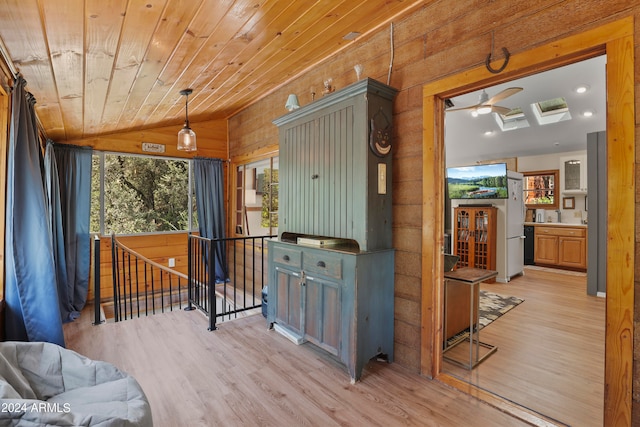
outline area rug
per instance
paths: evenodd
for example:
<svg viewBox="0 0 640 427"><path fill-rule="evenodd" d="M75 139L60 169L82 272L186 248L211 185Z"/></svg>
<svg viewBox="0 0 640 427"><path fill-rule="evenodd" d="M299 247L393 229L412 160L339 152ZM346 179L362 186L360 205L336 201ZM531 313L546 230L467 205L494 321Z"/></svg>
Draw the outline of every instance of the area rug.
<svg viewBox="0 0 640 427"><path fill-rule="evenodd" d="M497 319L523 302L524 299L512 296L504 296L491 292L480 290L479 297L479 318L480 330L487 326ZM467 337L469 333L469 327L467 329L448 339L446 346L450 346L459 341Z"/></svg>
<svg viewBox="0 0 640 427"><path fill-rule="evenodd" d="M520 298L512 296L503 296L489 291L481 290L479 298L479 317L480 329L485 327L503 315L523 302L524 300Z"/></svg>

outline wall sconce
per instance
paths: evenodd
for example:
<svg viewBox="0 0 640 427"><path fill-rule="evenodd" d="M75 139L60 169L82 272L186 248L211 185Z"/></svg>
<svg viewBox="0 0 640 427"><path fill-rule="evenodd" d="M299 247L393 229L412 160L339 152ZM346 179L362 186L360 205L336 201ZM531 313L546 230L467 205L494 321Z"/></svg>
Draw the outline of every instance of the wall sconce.
<svg viewBox="0 0 640 427"><path fill-rule="evenodd" d="M288 111L292 111L300 107L297 96L294 94L290 94L285 105L285 107Z"/></svg>
<svg viewBox="0 0 640 427"><path fill-rule="evenodd" d="M196 141L196 136L195 132L191 129L189 125L188 112L188 96L192 93L192 89L185 89L180 91L180 94L186 96L185 105L185 112L186 118L184 126L178 133L178 138L177 149L181 151L188 151L188 152L197 150Z"/></svg>

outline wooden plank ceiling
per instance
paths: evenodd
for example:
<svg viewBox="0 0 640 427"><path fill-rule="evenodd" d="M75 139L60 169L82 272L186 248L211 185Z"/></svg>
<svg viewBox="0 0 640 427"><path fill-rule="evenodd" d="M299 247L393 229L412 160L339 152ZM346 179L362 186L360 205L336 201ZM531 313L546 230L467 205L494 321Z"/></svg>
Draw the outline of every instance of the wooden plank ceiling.
<svg viewBox="0 0 640 427"><path fill-rule="evenodd" d="M193 122L228 117L273 90L298 74L352 43L342 37L353 31L365 34L424 4L417 0L49 0L0 0L0 39L13 66L27 80L27 89L37 98L36 111L47 136L57 141L71 140L116 132L179 124L184 121L184 97L179 94L181 89L192 88L194 93L189 97L189 118Z"/></svg>

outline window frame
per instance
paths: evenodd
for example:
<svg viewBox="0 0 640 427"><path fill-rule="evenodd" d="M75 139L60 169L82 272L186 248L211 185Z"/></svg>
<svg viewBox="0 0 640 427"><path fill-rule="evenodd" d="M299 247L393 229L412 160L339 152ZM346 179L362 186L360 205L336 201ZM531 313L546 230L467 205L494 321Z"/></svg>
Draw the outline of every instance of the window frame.
<svg viewBox="0 0 640 427"><path fill-rule="evenodd" d="M247 167L253 165L268 161L270 170L274 171L274 164L279 166L279 153L275 152L264 156L244 159L232 163L232 167L231 171L232 179L230 186L233 190L233 193L230 202L231 219L230 224L230 234L236 237L256 237L260 234L252 234L250 229L247 233L247 225L248 221L247 212L259 210L261 213L263 208L251 207L246 206L247 179L248 175L246 172ZM268 230L266 235L276 235L278 228L278 224L276 220L276 225L269 225ZM269 210L269 218L275 213L277 216L278 210ZM257 173L254 178L257 186ZM279 192L279 180L275 182L278 184L278 194ZM273 188L273 183L269 188ZM242 173L239 172L242 167ZM242 182L238 182L241 178Z"/></svg>
<svg viewBox="0 0 640 427"><path fill-rule="evenodd" d="M93 155L99 158L100 175L99 180L99 231L91 230L90 234L97 234L102 237L107 235L105 232L105 168L105 157L109 155L129 157L137 157L150 158L168 161L182 161L187 163L188 167L188 181L187 185L190 190L188 196L188 228L183 230L173 230L130 233L112 233L117 236L138 236L164 234L177 234L181 233L198 232L197 228L194 229L194 213L193 204L195 196L193 176L193 162L191 158L174 157L153 155L138 153L128 153L109 151L102 151L94 150Z"/></svg>
<svg viewBox="0 0 640 427"><path fill-rule="evenodd" d="M523 176L523 199L527 208L536 209L544 209L557 210L559 206L559 190L558 186L559 182L559 169L553 169L551 170L542 170L522 172ZM526 187L527 178L534 176L544 176L547 175L553 175L554 184L553 188L546 189L546 191L553 190L553 203L548 204L532 203L526 203L527 198L526 196L527 192L535 190L528 190Z"/></svg>

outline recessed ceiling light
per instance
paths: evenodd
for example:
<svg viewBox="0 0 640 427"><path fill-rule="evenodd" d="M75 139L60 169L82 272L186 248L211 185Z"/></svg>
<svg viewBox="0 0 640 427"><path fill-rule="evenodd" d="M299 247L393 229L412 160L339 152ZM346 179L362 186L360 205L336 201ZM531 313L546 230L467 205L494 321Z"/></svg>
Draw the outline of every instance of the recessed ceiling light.
<svg viewBox="0 0 640 427"><path fill-rule="evenodd" d="M490 130L488 130L484 132L485 137L486 136L490 136L494 134L494 131Z"/></svg>
<svg viewBox="0 0 640 427"><path fill-rule="evenodd" d="M589 118L591 117L596 113L592 110L586 110L582 113L583 117Z"/></svg>
<svg viewBox="0 0 640 427"><path fill-rule="evenodd" d="M578 86L573 90L577 93L580 94L586 93L590 88L589 85L583 84Z"/></svg>

